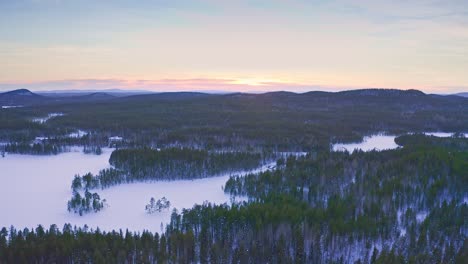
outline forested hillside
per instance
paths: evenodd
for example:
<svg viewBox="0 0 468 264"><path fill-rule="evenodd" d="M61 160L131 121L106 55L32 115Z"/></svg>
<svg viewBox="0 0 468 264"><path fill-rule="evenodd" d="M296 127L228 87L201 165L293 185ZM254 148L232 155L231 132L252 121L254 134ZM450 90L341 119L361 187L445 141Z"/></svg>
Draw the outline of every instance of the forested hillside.
<svg viewBox="0 0 468 264"><path fill-rule="evenodd" d="M435 131L468 132L468 97L428 95L414 90L403 91L399 90L369 89L334 93L322 92L312 92L301 94L282 92L259 94L244 94L240 93L223 95L192 93L168 93L122 97L102 101L98 104L85 100L77 102L55 102L0 110L0 140L32 140L36 136L64 135L68 131L82 129L92 132L92 137L102 138L117 135L123 136L129 146L179 146L202 147L208 149L237 149L246 150L250 148L283 150L294 150L329 149L329 142L346 141L357 141L366 135L383 132L393 133ZM41 124L30 123L31 118L46 115L52 112L60 112L65 114Z"/></svg>

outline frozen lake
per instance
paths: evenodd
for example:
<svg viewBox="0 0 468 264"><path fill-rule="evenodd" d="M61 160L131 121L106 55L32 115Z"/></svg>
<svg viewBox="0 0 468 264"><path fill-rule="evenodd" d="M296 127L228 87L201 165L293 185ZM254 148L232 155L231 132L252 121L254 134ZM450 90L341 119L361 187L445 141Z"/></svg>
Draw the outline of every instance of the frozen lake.
<svg viewBox="0 0 468 264"><path fill-rule="evenodd" d="M358 143L338 143L333 145L333 151L345 151L352 152L357 149L365 151L378 150L383 150L394 149L399 147L394 140L397 136L395 135L373 135L364 137L363 141ZM438 137L449 137L453 135L453 133L443 132L425 132L424 134L433 136ZM468 133L464 133L465 137L468 137Z"/></svg>
<svg viewBox="0 0 468 264"><path fill-rule="evenodd" d="M51 224L55 224L61 229L65 223L83 227L86 223L90 228L99 228L106 231L122 229L137 231L147 230L160 231L161 223L165 224L169 222L172 209L190 208L195 204L201 204L205 201L219 204L230 202L230 196L223 192L222 187L230 175L194 180L162 181L155 182L127 184L116 186L103 190L94 190L103 198L107 200L109 207L100 212L80 216L67 211L67 202L71 196L71 182L75 174L84 174L88 172L97 173L99 170L110 166L108 162L112 149L103 149L103 154L99 156L93 155L87 155L77 151L51 156L37 156L9 154L4 158L0 158L0 180L2 184L0 191L0 228L13 225L17 228L35 228L39 224L48 228ZM144 210L151 197L158 199L164 196L171 202L170 210L149 215ZM274 164L264 165L260 170L265 170Z"/></svg>

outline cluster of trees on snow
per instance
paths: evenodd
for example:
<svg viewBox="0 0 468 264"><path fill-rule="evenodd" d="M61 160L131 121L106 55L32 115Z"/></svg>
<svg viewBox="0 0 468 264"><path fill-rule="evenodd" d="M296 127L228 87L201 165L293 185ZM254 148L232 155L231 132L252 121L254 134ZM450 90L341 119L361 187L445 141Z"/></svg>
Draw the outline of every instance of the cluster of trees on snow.
<svg viewBox="0 0 468 264"><path fill-rule="evenodd" d="M4 146L3 149L4 152L21 154L42 155L55 155L64 151L69 148L48 142L42 142L40 143L32 143L34 144L26 143L9 143Z"/></svg>
<svg viewBox="0 0 468 264"><path fill-rule="evenodd" d="M221 152L211 152L200 150L184 148L171 148L158 150L147 148L141 148L137 149L118 149L113 151L109 161L113 168L103 169L96 175L89 173L83 176L77 176L87 189L106 188L120 184L132 182L158 180L194 179L208 177L223 173L236 172L242 170L249 170L257 168L267 161L272 159L277 156L273 153Z"/></svg>
<svg viewBox="0 0 468 264"><path fill-rule="evenodd" d="M159 199L156 201L154 197L151 197L149 204L148 204L145 206L145 210L148 214L152 214L156 212L160 212L163 210L170 208L171 203L170 202L166 197L161 197L163 198Z"/></svg>
<svg viewBox="0 0 468 264"><path fill-rule="evenodd" d="M59 130L59 131L44 133L37 133L34 131L28 131L24 136L23 134L17 135L10 135L4 140L10 143L4 145L0 145L0 151L3 151L11 153L37 155L55 155L60 153L70 151L71 147L82 146L83 148L83 152L87 154L93 154L100 155L102 152L102 147L108 146L109 142L107 133L98 132L87 134L81 137L70 137L66 134L72 130Z"/></svg>
<svg viewBox="0 0 468 264"><path fill-rule="evenodd" d="M104 198L102 201L98 193L92 193L87 190L85 190L83 198L78 191L73 193L72 197L67 203L67 208L69 212L73 212L78 214L81 216L84 214L92 212L97 212L104 208L106 201Z"/></svg>
<svg viewBox="0 0 468 264"><path fill-rule="evenodd" d="M106 204L106 200L101 198L97 192L91 193L89 190L95 187L96 182L91 173L89 173L81 177L76 174L72 182L72 197L67 203L67 208L69 212L73 212L78 214L81 216L86 213L94 212L98 212L104 208ZM83 195L79 194L84 191Z"/></svg>
<svg viewBox="0 0 468 264"><path fill-rule="evenodd" d="M132 148L130 149L120 149L113 151L109 161L111 165L120 170L124 171L134 179L167 179L171 180L176 179L187 179L202 178L228 172L232 172L255 169L268 159L273 157L273 153L227 152L210 152L205 150L201 150L188 148L168 148L160 150L148 148Z"/></svg>
<svg viewBox="0 0 468 264"><path fill-rule="evenodd" d="M222 173L253 169L258 167L266 160L275 156L271 153L219 152L215 152L211 153L206 151L184 148L181 149L173 148L158 150L147 148L141 149L117 149L111 154L110 162L115 168L103 169L96 175L89 173L82 176L76 174L71 185L73 196L68 202L68 210L81 214L91 212L99 212L104 206L105 202L100 200L99 194L89 192L89 190L101 188L107 188L114 185L137 181L160 180L190 179L207 177ZM160 211L165 208L169 207L170 203L164 198L146 208L148 212ZM84 191L84 196L79 193Z"/></svg>
<svg viewBox="0 0 468 264"><path fill-rule="evenodd" d="M83 152L86 154L91 154L100 155L102 154L102 150L100 146L93 146L85 145L83 148Z"/></svg>

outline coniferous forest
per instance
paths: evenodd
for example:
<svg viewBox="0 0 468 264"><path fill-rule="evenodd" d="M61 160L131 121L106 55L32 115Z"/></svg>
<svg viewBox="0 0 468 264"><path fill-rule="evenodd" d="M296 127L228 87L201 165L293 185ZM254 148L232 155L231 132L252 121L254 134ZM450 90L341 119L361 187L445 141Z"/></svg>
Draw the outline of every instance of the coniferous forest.
<svg viewBox="0 0 468 264"><path fill-rule="evenodd" d="M397 142L405 142L403 148L378 152L340 152L310 153L305 156L292 156L277 159L277 169L241 177L232 176L226 184L225 192L235 196L248 196L250 201L231 205L214 205L207 203L172 213L171 222L163 233L139 232L135 233L119 230L109 232L64 226L61 232L55 225L46 230L41 226L33 230L3 229L0 234L0 262L9 263L13 261L33 263L57 262L130 263L384 263L465 263L468 253L466 238L468 234L468 206L466 202L468 181L468 159L467 138L452 138L442 139L418 135L399 137ZM79 190L92 185L93 177L88 174L73 181L72 188Z"/></svg>

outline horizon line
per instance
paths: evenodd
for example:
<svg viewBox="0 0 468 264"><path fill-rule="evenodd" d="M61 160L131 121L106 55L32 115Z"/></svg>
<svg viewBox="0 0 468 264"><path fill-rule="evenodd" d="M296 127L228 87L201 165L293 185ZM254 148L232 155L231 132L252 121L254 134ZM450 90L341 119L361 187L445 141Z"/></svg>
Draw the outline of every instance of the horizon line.
<svg viewBox="0 0 468 264"><path fill-rule="evenodd" d="M0 92L5 92L20 89L26 89L37 92L54 92L58 91L65 92L76 91L74 92L91 91L114 90L124 90L130 92L138 92L142 91L155 92L196 92L219 93L259 93L285 91L286 92L301 93L313 91L336 92L352 90L372 89L418 90L425 93L446 94L452 94L468 92L468 86L432 86L404 85L400 86L388 85L335 85L285 82L280 80L211 78L164 79L136 79L132 80L111 78L103 78L101 79L70 79L38 81L22 81L0 82Z"/></svg>

